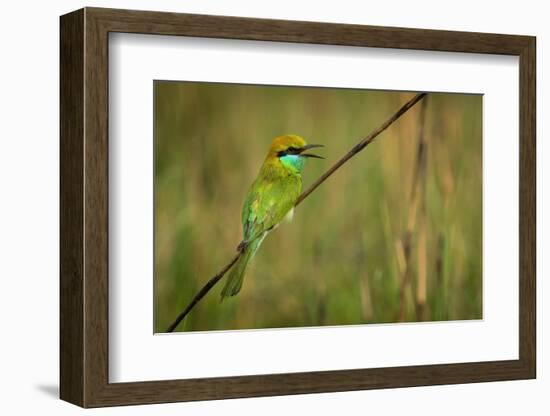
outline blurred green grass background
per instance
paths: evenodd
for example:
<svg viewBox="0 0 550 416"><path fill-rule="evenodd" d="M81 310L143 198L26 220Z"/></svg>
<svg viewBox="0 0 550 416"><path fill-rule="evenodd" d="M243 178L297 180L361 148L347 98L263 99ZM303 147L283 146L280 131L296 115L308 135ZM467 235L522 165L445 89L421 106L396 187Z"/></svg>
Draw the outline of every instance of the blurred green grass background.
<svg viewBox="0 0 550 416"><path fill-rule="evenodd" d="M362 152L346 164L300 205L292 223L283 224L266 238L246 274L242 291L235 297L220 303L221 282L201 301L179 327L179 331L262 328L377 323L430 320L462 320L482 318L482 97L478 95L429 93L423 118L420 102ZM201 287L231 259L241 238L240 208L274 137L288 133L302 135L309 143L322 143L327 147L321 151L327 160L309 160L303 174L304 190L350 148L400 108L414 93L344 89L262 86L231 84L158 81L154 83L155 105L155 332L163 332ZM421 126L424 130L425 165L417 162ZM419 177L416 198L411 197L415 169L424 166Z"/></svg>

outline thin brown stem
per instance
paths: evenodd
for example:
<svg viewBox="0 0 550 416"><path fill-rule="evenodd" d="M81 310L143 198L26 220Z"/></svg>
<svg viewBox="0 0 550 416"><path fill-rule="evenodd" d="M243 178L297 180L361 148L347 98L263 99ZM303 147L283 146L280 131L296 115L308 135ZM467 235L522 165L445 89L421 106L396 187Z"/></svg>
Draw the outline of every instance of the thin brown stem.
<svg viewBox="0 0 550 416"><path fill-rule="evenodd" d="M427 143L425 137L425 125L427 100L423 100L420 111L418 142L410 193L409 196L409 206L406 229L398 245L402 247L404 262L402 269L402 276L400 290L400 307L398 317L398 321L404 321L405 317L407 302L407 292L412 291L412 261L413 237L418 233L419 244L418 263L419 271L416 296L411 293L410 297L414 305L418 320L422 320L425 289L425 270L421 270L425 258L421 256L425 255L425 235L421 234L426 230L417 230L417 226L418 206L420 205L420 221L424 219L423 214L425 214L425 183L426 177ZM420 227L425 227L425 224L421 224ZM424 247L419 246L424 243Z"/></svg>
<svg viewBox="0 0 550 416"><path fill-rule="evenodd" d="M185 317L191 310L210 290L227 272L237 261L240 257L243 251L240 245L238 251L238 252L230 262L219 272L208 281L194 297L184 310L181 312L171 325L167 328L166 332L173 332L174 330Z"/></svg>
<svg viewBox="0 0 550 416"><path fill-rule="evenodd" d="M415 303L416 309L417 320L422 321L426 320L427 280L427 239L428 231L426 199L428 146L425 132L427 99L422 104L421 109L420 122L418 175L420 176L418 193L419 191L420 204L417 237L417 270L416 293Z"/></svg>
<svg viewBox="0 0 550 416"><path fill-rule="evenodd" d="M351 158L361 151L392 124L417 103L425 97L428 93L419 93L404 105L381 125L367 136L359 141L356 145L320 177L305 191L299 196L295 204L296 207L315 190L320 185L338 169ZM178 316L171 325L167 328L166 332L173 332L179 324L193 308L211 289L227 272L237 261L241 255L243 250L242 244L239 244L236 255L225 267L208 281L195 296L182 312Z"/></svg>

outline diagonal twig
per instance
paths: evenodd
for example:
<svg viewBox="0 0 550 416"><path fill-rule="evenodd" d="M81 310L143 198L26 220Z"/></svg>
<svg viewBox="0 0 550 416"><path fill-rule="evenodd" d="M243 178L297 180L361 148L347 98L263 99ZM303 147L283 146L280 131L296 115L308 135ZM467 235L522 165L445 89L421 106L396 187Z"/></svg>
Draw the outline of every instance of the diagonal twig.
<svg viewBox="0 0 550 416"><path fill-rule="evenodd" d="M322 175L305 191L299 196L295 204L296 207L337 170L350 159L361 151L392 124L417 103L425 97L428 93L419 93L405 104L381 125L367 136L362 139L347 153ZM238 260L244 250L244 245L238 244L237 252L231 261L219 272L210 279L201 289L181 313L177 317L167 329L166 332L173 332L179 324L193 308L217 283Z"/></svg>

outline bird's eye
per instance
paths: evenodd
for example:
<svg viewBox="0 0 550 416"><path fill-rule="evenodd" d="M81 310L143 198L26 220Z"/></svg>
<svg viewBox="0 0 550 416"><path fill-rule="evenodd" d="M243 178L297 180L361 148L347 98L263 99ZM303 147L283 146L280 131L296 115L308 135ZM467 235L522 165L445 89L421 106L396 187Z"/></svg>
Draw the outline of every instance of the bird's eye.
<svg viewBox="0 0 550 416"><path fill-rule="evenodd" d="M282 157L290 154L291 155L295 155L300 153L300 148L294 147L295 146L290 146L284 150L279 151L277 155L278 157Z"/></svg>

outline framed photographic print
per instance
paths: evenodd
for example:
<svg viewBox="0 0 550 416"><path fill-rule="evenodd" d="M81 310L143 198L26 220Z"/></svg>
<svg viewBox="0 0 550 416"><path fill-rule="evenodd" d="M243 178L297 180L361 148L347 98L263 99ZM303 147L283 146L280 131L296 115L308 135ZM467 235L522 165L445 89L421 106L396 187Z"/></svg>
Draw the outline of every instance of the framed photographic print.
<svg viewBox="0 0 550 416"><path fill-rule="evenodd" d="M535 291L535 37L90 8L61 16L61 352L61 399L86 407L92 407L523 379L536 376Z"/></svg>

